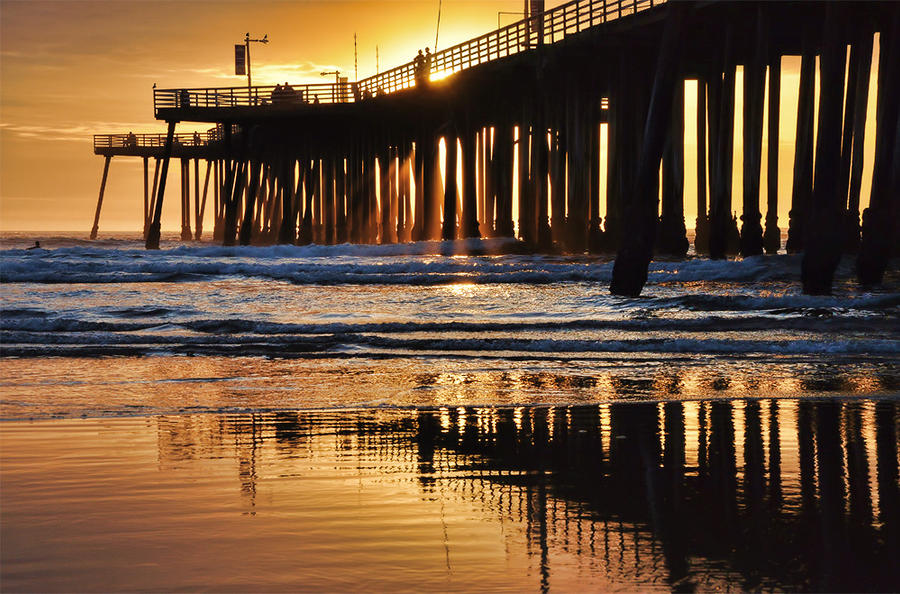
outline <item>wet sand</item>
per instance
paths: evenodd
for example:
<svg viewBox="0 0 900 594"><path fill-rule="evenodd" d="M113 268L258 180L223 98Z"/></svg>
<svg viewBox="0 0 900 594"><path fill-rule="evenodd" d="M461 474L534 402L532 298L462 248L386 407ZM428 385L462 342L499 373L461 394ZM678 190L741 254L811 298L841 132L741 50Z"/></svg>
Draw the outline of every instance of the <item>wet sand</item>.
<svg viewBox="0 0 900 594"><path fill-rule="evenodd" d="M588 405L286 411L249 414L189 414L4 422L0 426L2 472L0 554L3 591L211 590L216 591L641 590L701 589L894 590L900 585L896 568L898 523L898 399L791 399L711 400Z"/></svg>

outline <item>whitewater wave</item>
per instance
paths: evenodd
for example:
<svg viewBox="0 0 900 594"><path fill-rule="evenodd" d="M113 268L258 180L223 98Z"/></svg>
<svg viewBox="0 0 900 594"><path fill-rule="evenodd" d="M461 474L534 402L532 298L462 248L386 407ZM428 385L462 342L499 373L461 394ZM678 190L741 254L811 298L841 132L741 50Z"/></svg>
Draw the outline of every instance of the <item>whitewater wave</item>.
<svg viewBox="0 0 900 594"><path fill-rule="evenodd" d="M854 312L842 316L840 311L819 309L791 310L792 315L751 315L740 317L726 317L718 316L690 318L644 317L609 319L588 319L505 321L460 321L334 322L291 323L234 318L207 318L167 321L164 326L169 330L179 329L214 335L235 334L280 335L400 334L422 332L448 332L471 333L548 331L602 331L737 332L781 330L808 331L861 331L866 329ZM50 314L39 310L10 310L0 320L0 329L6 338L17 332L40 333L82 333L96 332L119 333L151 331L163 327L163 322L157 319L142 321L122 321L88 320ZM883 314L885 332L900 333L897 312ZM876 304L897 307L899 297L886 296L880 300L873 299L859 306L872 307ZM162 308L146 308L146 312L162 312L164 316L173 311ZM142 317L127 309L124 318Z"/></svg>
<svg viewBox="0 0 900 594"><path fill-rule="evenodd" d="M50 250L5 250L1 252L0 283L86 283L198 282L212 279L249 278L280 281L302 285L415 285L426 286L464 282L479 284L588 282L608 285L612 272L612 263L609 257L563 257L509 254L517 250L518 243L507 239L486 239L389 245L285 246L251 247L181 246L162 251L75 246ZM651 284L688 283L796 281L799 277L800 255L757 256L731 261L714 261L697 258L680 261L653 261L650 266L648 279ZM838 277L849 277L852 272L852 259L846 258L838 272Z"/></svg>
<svg viewBox="0 0 900 594"><path fill-rule="evenodd" d="M24 352L33 353L42 350L60 355L69 346L74 353L99 349L104 354L115 354L118 347L129 347L129 352L137 351L147 354L166 352L185 354L216 354L290 356L303 354L328 352L351 356L391 355L402 356L417 356L427 353L464 353L471 352L504 356L509 353L537 353L557 356L576 353L681 353L714 354L844 354L895 355L900 353L900 339L798 340L694 338L582 339L507 337L429 337L425 338L352 333L343 334L277 335L243 334L208 335L158 334L136 334L101 332L57 332L52 334L18 331L2 331L3 346L0 350L5 356L19 356Z"/></svg>

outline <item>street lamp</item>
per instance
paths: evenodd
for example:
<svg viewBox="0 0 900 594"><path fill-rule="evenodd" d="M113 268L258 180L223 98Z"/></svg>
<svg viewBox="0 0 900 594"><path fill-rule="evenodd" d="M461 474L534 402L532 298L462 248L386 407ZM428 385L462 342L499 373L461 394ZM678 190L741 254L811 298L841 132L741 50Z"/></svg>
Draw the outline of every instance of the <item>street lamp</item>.
<svg viewBox="0 0 900 594"><path fill-rule="evenodd" d="M245 36L244 42L246 55L246 72L248 80L248 90L252 87L250 53L250 43L255 42L264 44L268 44L267 34L264 34L263 38L257 39L251 39L248 32Z"/></svg>
<svg viewBox="0 0 900 594"><path fill-rule="evenodd" d="M322 72L319 74L322 76L326 76L335 75L336 79L336 84L340 84L340 73L339 69L334 71L330 71Z"/></svg>
<svg viewBox="0 0 900 594"><path fill-rule="evenodd" d="M339 100L343 100L343 95L341 92L341 85L340 70L335 70L333 71L329 71L321 72L320 75L324 77L325 76L335 75L335 83L332 89L332 102L338 102ZM341 99L338 99L340 95Z"/></svg>

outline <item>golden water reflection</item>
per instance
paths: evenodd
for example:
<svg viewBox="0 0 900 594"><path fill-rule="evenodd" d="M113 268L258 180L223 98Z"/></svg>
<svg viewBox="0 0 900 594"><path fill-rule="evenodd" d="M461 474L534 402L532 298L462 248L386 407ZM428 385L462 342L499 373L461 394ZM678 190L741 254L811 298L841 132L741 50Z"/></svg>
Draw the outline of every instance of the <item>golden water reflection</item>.
<svg viewBox="0 0 900 594"><path fill-rule="evenodd" d="M352 590L593 589L662 590L756 589L890 591L898 588L898 428L900 401L893 399L762 400L486 407L447 406L425 410L343 410L224 415L171 415L148 418L4 423L2 434L2 577L5 590L211 589L216 590Z"/></svg>

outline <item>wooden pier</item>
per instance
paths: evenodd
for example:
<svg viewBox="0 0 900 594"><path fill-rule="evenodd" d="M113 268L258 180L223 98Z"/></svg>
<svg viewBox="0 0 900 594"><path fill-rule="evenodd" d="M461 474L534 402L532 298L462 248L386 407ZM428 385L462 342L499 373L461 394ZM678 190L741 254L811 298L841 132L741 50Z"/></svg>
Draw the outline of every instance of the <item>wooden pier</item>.
<svg viewBox="0 0 900 594"><path fill-rule="evenodd" d="M864 286L881 282L890 257L897 252L900 185L900 2L739 2L636 0L575 0L432 55L425 73L413 61L357 82L295 86L287 93L272 87L154 89L155 117L168 123L168 132L146 145L94 147L109 160L114 153L144 157L153 157L162 171L145 206L146 248L159 247L160 219L169 160L182 160L183 239L191 238L189 164L194 159L195 204L204 204L211 170L215 199L215 237L227 245L259 243L385 243L487 236L516 236L536 251L616 252L611 291L621 295L640 295L653 253L679 257L689 250L684 218L684 127L696 125L698 141L696 251L712 258L777 252L778 127L782 56L802 56L796 142L787 250L803 253L802 278L804 293L828 294L841 253L857 253L857 276ZM876 118L875 158L870 203L860 222L859 203L867 116ZM743 188L739 218L732 213L733 137L737 116L742 117ZM186 146L177 122L211 122L221 134L199 146ZM866 114L875 33L879 44L877 113ZM768 102L767 200L760 206L764 106ZM697 122L684 122L685 80L697 80ZM743 66L743 114L734 113L736 66ZM607 132L605 193L600 190L601 124ZM199 191L200 159L207 161L202 203ZM817 107L814 90L817 57L820 85ZM203 208L194 206L199 227Z"/></svg>

